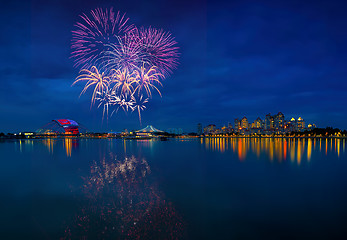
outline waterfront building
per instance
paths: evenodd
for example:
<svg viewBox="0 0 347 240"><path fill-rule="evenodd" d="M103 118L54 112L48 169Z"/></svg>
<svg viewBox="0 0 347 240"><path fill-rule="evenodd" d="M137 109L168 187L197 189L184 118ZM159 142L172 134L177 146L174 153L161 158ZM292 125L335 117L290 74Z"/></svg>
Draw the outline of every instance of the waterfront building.
<svg viewBox="0 0 347 240"><path fill-rule="evenodd" d="M284 114L280 112L279 113L275 115L274 120L274 128L278 131L282 131L284 126Z"/></svg>
<svg viewBox="0 0 347 240"><path fill-rule="evenodd" d="M239 131L241 127L241 124L239 119L237 117L234 121L234 128L236 132L240 132Z"/></svg>
<svg viewBox="0 0 347 240"><path fill-rule="evenodd" d="M264 129L267 130L273 130L274 128L274 118L270 113L266 115L265 118Z"/></svg>
<svg viewBox="0 0 347 240"><path fill-rule="evenodd" d="M314 124L308 124L307 128L308 130L312 130L316 128L316 125Z"/></svg>
<svg viewBox="0 0 347 240"><path fill-rule="evenodd" d="M198 135L202 135L202 124L200 123L198 123L197 128L197 133Z"/></svg>
<svg viewBox="0 0 347 240"><path fill-rule="evenodd" d="M297 122L295 118L291 118L290 122L288 123L290 123L291 131L297 131L298 130L297 127Z"/></svg>
<svg viewBox="0 0 347 240"><path fill-rule="evenodd" d="M229 133L233 132L233 128L232 123L228 122L228 133Z"/></svg>
<svg viewBox="0 0 347 240"><path fill-rule="evenodd" d="M212 124L210 124L204 128L204 134L215 134L216 130L216 125Z"/></svg>
<svg viewBox="0 0 347 240"><path fill-rule="evenodd" d="M297 121L297 127L298 131L303 131L305 128L305 123L304 118L303 120L300 116Z"/></svg>
<svg viewBox="0 0 347 240"><path fill-rule="evenodd" d="M245 117L244 116L241 120L241 124L240 122L241 126L239 126L243 129L248 129L249 127L248 119Z"/></svg>
<svg viewBox="0 0 347 240"><path fill-rule="evenodd" d="M58 134L59 135L63 134L68 135L78 135L81 133L85 133L89 131L82 125L76 121L69 119L54 119L46 124L35 132L38 134L49 135L54 135Z"/></svg>
<svg viewBox="0 0 347 240"><path fill-rule="evenodd" d="M290 121L286 121L288 122L285 122L283 130L284 133L289 133L293 131L295 131L295 125L292 125L294 124Z"/></svg>
<svg viewBox="0 0 347 240"><path fill-rule="evenodd" d="M252 134L257 133L255 134L259 134L263 133L263 121L258 117L251 125L250 129L250 133Z"/></svg>
<svg viewBox="0 0 347 240"><path fill-rule="evenodd" d="M261 118L258 117L254 122L254 127L259 129L263 128L263 120L262 122Z"/></svg>
<svg viewBox="0 0 347 240"><path fill-rule="evenodd" d="M155 128L151 125L148 125L148 126L142 129L135 131L135 133L137 136L146 137L151 137L156 135L165 133L164 131L160 130L159 130ZM128 132L127 129L126 128L124 132L127 136Z"/></svg>
<svg viewBox="0 0 347 240"><path fill-rule="evenodd" d="M222 131L220 132L224 134L229 132L227 127L226 126L223 126L223 128L222 126L220 130Z"/></svg>

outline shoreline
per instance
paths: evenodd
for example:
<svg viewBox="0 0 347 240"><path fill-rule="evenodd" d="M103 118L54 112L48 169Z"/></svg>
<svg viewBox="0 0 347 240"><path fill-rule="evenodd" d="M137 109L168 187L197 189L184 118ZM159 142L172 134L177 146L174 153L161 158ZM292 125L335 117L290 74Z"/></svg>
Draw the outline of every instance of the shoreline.
<svg viewBox="0 0 347 240"><path fill-rule="evenodd" d="M150 140L155 139L153 140L184 139L210 139L221 138L230 139L234 138L237 139L241 138L252 139L347 139L347 136L177 136L173 137L169 136L137 137L129 136L125 137L95 136L96 137L76 136L69 135L67 136L61 135L59 136L44 136L22 137L0 137L0 140L8 140L12 139L17 140L23 140L46 139L63 139L67 138L76 139L112 139L135 140Z"/></svg>

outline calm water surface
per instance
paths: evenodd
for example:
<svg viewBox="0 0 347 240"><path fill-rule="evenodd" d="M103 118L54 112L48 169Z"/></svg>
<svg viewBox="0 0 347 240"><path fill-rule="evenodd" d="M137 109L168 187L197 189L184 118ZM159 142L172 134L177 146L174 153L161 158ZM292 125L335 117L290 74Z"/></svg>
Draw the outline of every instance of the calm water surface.
<svg viewBox="0 0 347 240"><path fill-rule="evenodd" d="M347 156L345 139L276 139L218 138L162 141L152 140L141 141L110 139L68 139L0 140L1 224L1 239L78 239L84 237L88 239L268 239L345 239L347 232Z"/></svg>

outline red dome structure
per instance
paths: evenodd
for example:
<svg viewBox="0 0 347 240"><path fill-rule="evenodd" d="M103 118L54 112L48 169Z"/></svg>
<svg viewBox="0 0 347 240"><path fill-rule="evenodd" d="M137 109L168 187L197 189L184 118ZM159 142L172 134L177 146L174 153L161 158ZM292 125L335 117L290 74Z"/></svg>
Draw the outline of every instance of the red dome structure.
<svg viewBox="0 0 347 240"><path fill-rule="evenodd" d="M55 119L45 125L37 131L40 134L60 134L73 135L77 135L81 133L86 133L87 129L79 124L79 123L73 120L69 119Z"/></svg>

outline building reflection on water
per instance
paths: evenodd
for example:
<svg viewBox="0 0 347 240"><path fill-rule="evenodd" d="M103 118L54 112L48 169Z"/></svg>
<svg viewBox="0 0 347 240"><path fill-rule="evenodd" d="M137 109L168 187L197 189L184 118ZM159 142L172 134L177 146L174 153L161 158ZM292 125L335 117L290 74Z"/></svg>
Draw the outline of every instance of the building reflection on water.
<svg viewBox="0 0 347 240"><path fill-rule="evenodd" d="M72 151L72 149L77 149L79 146L79 139L77 138L69 138L67 137L63 139L59 139L59 141L62 140L63 142L63 146L67 157L71 157ZM58 139L52 138L45 138L47 139L43 139L42 142L47 148L49 152L49 153L53 154L54 152L54 145L58 143Z"/></svg>
<svg viewBox="0 0 347 240"><path fill-rule="evenodd" d="M19 152L23 153L23 150L29 151L33 151L34 143L34 141L29 139L20 139L19 141L14 144L19 145L18 148L19 148Z"/></svg>
<svg viewBox="0 0 347 240"><path fill-rule="evenodd" d="M70 157L71 157L72 150L74 147L74 149L78 148L79 144L79 140L76 138L65 138L64 141L64 146L66 153L67 156Z"/></svg>
<svg viewBox="0 0 347 240"><path fill-rule="evenodd" d="M244 161L249 154L253 154L258 158L265 154L270 161L276 161L280 162L288 160L299 165L304 161L310 162L311 160L313 151L318 151L326 155L331 154L336 154L339 158L342 150L344 154L346 145L346 139L334 138L329 139L315 138L226 138L220 137L222 138L201 138L200 143L204 145L206 149L223 153L229 149L237 154L239 160Z"/></svg>
<svg viewBox="0 0 347 240"><path fill-rule="evenodd" d="M54 153L53 149L54 150L55 139L49 138L46 139L45 140L44 138L43 143L47 148L49 152L49 153L53 154Z"/></svg>

